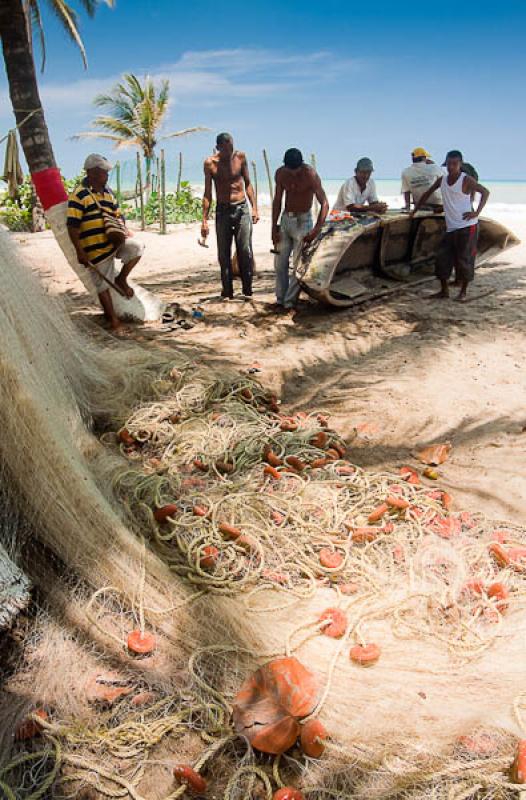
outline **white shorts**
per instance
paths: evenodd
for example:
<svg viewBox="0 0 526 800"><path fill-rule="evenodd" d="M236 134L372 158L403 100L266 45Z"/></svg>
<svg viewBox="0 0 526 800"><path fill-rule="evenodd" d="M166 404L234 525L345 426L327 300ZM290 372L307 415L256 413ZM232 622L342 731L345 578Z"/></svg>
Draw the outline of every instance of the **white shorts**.
<svg viewBox="0 0 526 800"><path fill-rule="evenodd" d="M108 279L114 281L116 276L115 259L118 258L124 265L137 258L141 257L144 251L144 244L134 238L130 237L109 257L96 265L98 271ZM90 270L94 285L96 290L99 294L109 288L108 284L94 271Z"/></svg>

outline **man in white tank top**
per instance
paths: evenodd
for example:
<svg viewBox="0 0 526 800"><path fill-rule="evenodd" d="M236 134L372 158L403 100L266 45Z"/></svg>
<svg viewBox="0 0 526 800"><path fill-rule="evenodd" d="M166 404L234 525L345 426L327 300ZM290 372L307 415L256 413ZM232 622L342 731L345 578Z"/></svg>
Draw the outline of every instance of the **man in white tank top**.
<svg viewBox="0 0 526 800"><path fill-rule="evenodd" d="M435 275L441 281L441 290L434 296L441 299L449 297L448 282L454 266L456 270L456 276L461 285L460 293L456 299L460 302L465 302L468 284L473 280L475 263L478 231L478 218L489 197L489 191L473 178L462 171L463 157L459 150L448 151L444 164L448 174L437 179L433 185L426 191L415 205L413 214L423 206L434 192L440 189L442 194L446 225L446 232L436 257ZM481 196L476 212L472 206L472 196L476 193Z"/></svg>

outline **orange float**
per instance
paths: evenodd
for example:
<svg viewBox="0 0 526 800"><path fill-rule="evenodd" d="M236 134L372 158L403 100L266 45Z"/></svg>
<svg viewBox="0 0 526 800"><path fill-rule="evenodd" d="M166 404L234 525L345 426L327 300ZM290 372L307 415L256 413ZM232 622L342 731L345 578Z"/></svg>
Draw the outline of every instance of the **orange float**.
<svg viewBox="0 0 526 800"><path fill-rule="evenodd" d="M256 749L269 754L278 755L289 749L296 741L300 733L299 720L312 713L317 703L318 689L314 675L293 656L272 660L257 670L247 679L234 699L233 708L233 720L236 731L248 739L251 745Z"/></svg>
<svg viewBox="0 0 526 800"><path fill-rule="evenodd" d="M176 765L173 769L174 776L181 784L185 784L192 794L201 794L205 792L207 788L207 783L204 778L191 767L188 765Z"/></svg>
<svg viewBox="0 0 526 800"><path fill-rule="evenodd" d="M511 770L511 781L517 784L526 784L526 739L523 739L518 742L516 754Z"/></svg>
<svg viewBox="0 0 526 800"><path fill-rule="evenodd" d="M499 612L503 614L507 611L508 607L507 598L508 600L510 594L508 589L503 583L497 582L489 586L487 593L488 597L497 600L496 607Z"/></svg>
<svg viewBox="0 0 526 800"><path fill-rule="evenodd" d="M284 787L274 792L272 800L304 800L304 795L300 791L295 789L291 787Z"/></svg>
<svg viewBox="0 0 526 800"><path fill-rule="evenodd" d="M234 540L238 538L241 534L241 530L235 526L224 522L220 522L218 527L220 532L228 538Z"/></svg>
<svg viewBox="0 0 526 800"><path fill-rule="evenodd" d="M300 738L302 749L307 756L314 758L320 758L325 749L324 741L328 738L328 734L326 728L319 720L314 719L308 721L302 726Z"/></svg>
<svg viewBox="0 0 526 800"><path fill-rule="evenodd" d="M263 474L272 478L275 480L281 480L282 477L280 472L274 467L269 465L268 465L264 467Z"/></svg>
<svg viewBox="0 0 526 800"><path fill-rule="evenodd" d="M156 509L154 512L154 517L157 522L162 524L170 517L172 517L179 512L179 507L175 504L168 504Z"/></svg>
<svg viewBox="0 0 526 800"><path fill-rule="evenodd" d="M381 652L379 646L373 643L365 645L358 644L353 646L350 651L350 657L352 661L361 666L370 666L378 661Z"/></svg>
<svg viewBox="0 0 526 800"><path fill-rule="evenodd" d="M368 516L368 522L373 523L381 520L384 515L389 511L389 507L387 503L383 503L373 510Z"/></svg>
<svg viewBox="0 0 526 800"><path fill-rule="evenodd" d="M327 548L322 548L319 554L319 558L320 564L324 567L334 569L340 567L344 560L344 556L341 552Z"/></svg>
<svg viewBox="0 0 526 800"><path fill-rule="evenodd" d="M321 626L321 632L325 635L331 638L341 638L345 633L347 629L347 618L344 612L337 608L328 608L320 615L319 622Z"/></svg>
<svg viewBox="0 0 526 800"><path fill-rule="evenodd" d="M156 647L156 640L154 635L148 632L143 632L136 628L135 630L131 631L127 638L127 647L129 651L135 655L149 655L155 651Z"/></svg>
<svg viewBox="0 0 526 800"><path fill-rule="evenodd" d="M36 737L40 734L43 728L39 721L28 716L18 724L15 730L15 741L26 741ZM42 709L36 709L31 713L35 716L44 721L48 721L48 715L46 711Z"/></svg>
<svg viewBox="0 0 526 800"><path fill-rule="evenodd" d="M402 466L399 470L399 474L402 479L403 480L412 485L420 485L420 479L417 472L412 468L408 466Z"/></svg>
<svg viewBox="0 0 526 800"><path fill-rule="evenodd" d="M216 564L219 556L219 552L218 548L212 545L208 545L203 547L202 554L200 558L200 565L202 569L212 569Z"/></svg>

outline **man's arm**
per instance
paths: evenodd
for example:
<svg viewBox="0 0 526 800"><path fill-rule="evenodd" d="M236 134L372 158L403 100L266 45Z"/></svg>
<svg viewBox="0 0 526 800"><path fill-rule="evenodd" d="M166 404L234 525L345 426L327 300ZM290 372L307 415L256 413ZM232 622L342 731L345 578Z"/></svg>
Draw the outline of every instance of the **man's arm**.
<svg viewBox="0 0 526 800"><path fill-rule="evenodd" d="M69 223L67 227L69 236L75 248L78 262L86 266L89 264L89 256L85 252L82 247L80 243L80 230L78 227L74 227Z"/></svg>
<svg viewBox="0 0 526 800"><path fill-rule="evenodd" d="M419 210L422 205L424 205L434 192L440 188L442 180L442 177L439 177L434 183L420 198L415 204L414 208L412 213L415 214Z"/></svg>
<svg viewBox="0 0 526 800"><path fill-rule="evenodd" d="M304 237L304 243L310 243L319 235L329 211L329 205L327 197L321 183L321 179L316 172L314 179L314 194L320 206L318 217L315 225L311 231Z"/></svg>
<svg viewBox="0 0 526 800"><path fill-rule="evenodd" d="M202 218L201 235L205 240L209 233L208 217L212 199L212 175L209 160L204 161L205 184L202 205Z"/></svg>
<svg viewBox="0 0 526 800"><path fill-rule="evenodd" d="M253 186L251 182L248 164L245 156L243 156L242 166L241 170L243 179L244 181L246 194L250 203L252 211L252 220L255 225L259 221L259 217L255 195Z"/></svg>
<svg viewBox="0 0 526 800"><path fill-rule="evenodd" d="M488 189L477 182L471 176L465 176L463 183L463 190L465 194L471 194L475 192L481 195L478 207L476 211L466 212L463 215L463 219L468 220L473 219L477 219L487 202L490 193Z"/></svg>
<svg viewBox="0 0 526 800"><path fill-rule="evenodd" d="M89 258L83 249L80 240L80 228L84 212L84 206L82 200L79 199L76 193L69 196L67 214L67 228L69 237L75 248L77 255L78 262L86 266L89 264Z"/></svg>
<svg viewBox="0 0 526 800"><path fill-rule="evenodd" d="M280 240L280 235L278 223L281 212L283 194L284 188L281 181L280 169L278 169L275 174L275 190L272 208L272 239L274 247L278 247Z"/></svg>
<svg viewBox="0 0 526 800"><path fill-rule="evenodd" d="M408 212L410 209L411 199L411 195L410 191L406 191L403 193L405 204L405 208Z"/></svg>

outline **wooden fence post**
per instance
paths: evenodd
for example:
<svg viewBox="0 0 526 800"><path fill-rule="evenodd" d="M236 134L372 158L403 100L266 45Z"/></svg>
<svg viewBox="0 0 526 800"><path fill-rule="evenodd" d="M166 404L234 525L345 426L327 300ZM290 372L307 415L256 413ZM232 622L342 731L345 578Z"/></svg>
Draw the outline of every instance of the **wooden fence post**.
<svg viewBox="0 0 526 800"><path fill-rule="evenodd" d="M140 153L137 153L137 181L139 192L140 211L141 223L141 230L144 231L145 229L145 218L144 201L143 188L142 175L141 160Z"/></svg>
<svg viewBox="0 0 526 800"><path fill-rule="evenodd" d="M256 162L252 160L251 164L253 172L254 187L255 195L256 205L258 205L258 180Z"/></svg>
<svg viewBox="0 0 526 800"><path fill-rule="evenodd" d="M159 193L160 205L160 234L166 234L166 175L165 154L164 149L161 150L160 169L160 189Z"/></svg>
<svg viewBox="0 0 526 800"><path fill-rule="evenodd" d="M272 177L268 157L265 149L263 149L263 156L265 164L268 179L271 204L273 203L274 195Z"/></svg>
<svg viewBox="0 0 526 800"><path fill-rule="evenodd" d="M181 150L179 153L179 160L176 191L176 197L180 194L182 179L183 161L183 156Z"/></svg>

